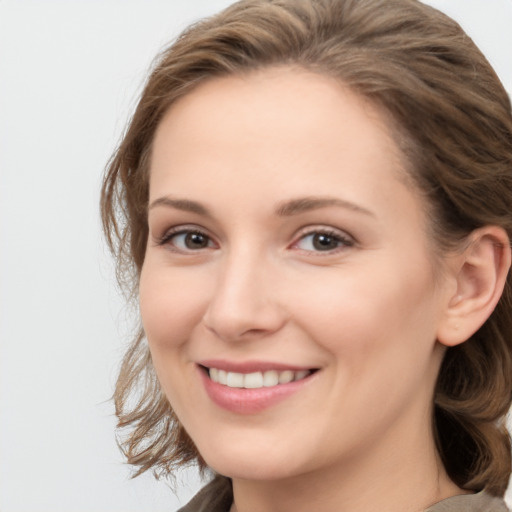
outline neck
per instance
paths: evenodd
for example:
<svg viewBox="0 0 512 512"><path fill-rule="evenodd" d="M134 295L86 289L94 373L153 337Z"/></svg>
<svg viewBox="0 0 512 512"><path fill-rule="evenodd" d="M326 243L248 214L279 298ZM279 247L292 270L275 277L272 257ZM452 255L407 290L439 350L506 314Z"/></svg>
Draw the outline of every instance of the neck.
<svg viewBox="0 0 512 512"><path fill-rule="evenodd" d="M438 501L463 492L449 479L437 454L431 430L428 426L420 433L414 429L388 434L389 439L380 438L378 442L367 446L355 456L347 457L336 466L324 467L319 470L270 481L233 479L234 504L231 512L304 512L314 510L320 512L340 511L363 512L421 512Z"/></svg>

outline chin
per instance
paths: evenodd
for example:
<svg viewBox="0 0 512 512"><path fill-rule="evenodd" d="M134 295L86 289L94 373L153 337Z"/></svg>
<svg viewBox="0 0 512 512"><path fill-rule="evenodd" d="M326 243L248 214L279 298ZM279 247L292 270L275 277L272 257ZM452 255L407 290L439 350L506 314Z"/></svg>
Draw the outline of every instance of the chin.
<svg viewBox="0 0 512 512"><path fill-rule="evenodd" d="M251 450L252 453L242 453L243 451L234 452L230 450L223 450L222 453L211 451L205 455L202 455L208 466L217 473L233 479L250 480L257 480L264 481L285 479L301 473L300 469L292 465L283 457L276 456L277 454L267 451L256 454Z"/></svg>
<svg viewBox="0 0 512 512"><path fill-rule="evenodd" d="M259 463L258 464L244 463L236 462L238 463L221 463L216 466L210 466L215 472L229 478L238 480L261 481L276 481L289 478L297 475L288 468L286 470L283 466L279 467L269 466Z"/></svg>

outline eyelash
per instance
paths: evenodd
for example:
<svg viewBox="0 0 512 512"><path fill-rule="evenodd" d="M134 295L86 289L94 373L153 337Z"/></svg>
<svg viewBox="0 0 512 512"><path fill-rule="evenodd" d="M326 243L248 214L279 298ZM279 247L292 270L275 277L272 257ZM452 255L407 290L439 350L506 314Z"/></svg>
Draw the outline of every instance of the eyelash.
<svg viewBox="0 0 512 512"><path fill-rule="evenodd" d="M296 249L311 254L320 255L324 254L329 255L335 254L347 248L354 246L355 242L353 238L342 232L333 229L329 229L318 227L309 227L301 232L297 240L293 243L291 247L298 248ZM322 236L332 240L338 245L334 248L323 251L321 250L315 250L301 249L298 245L309 237L314 237L317 236Z"/></svg>
<svg viewBox="0 0 512 512"><path fill-rule="evenodd" d="M164 235L157 240L157 244L160 246L170 245L174 251L179 252L185 253L192 252L197 252L202 249L206 249L208 247L196 249L185 249L179 248L172 244L172 240L180 235L199 235L207 239L208 243L212 243L212 237L211 237L201 229L194 226L179 226L166 231Z"/></svg>
<svg viewBox="0 0 512 512"><path fill-rule="evenodd" d="M330 229L310 227L304 229L290 246L304 253L322 255L323 252L326 255L331 255L355 245L354 239L342 232ZM169 245L174 252L188 253L194 253L211 248L212 243L216 245L212 238L203 230L195 226L179 226L168 231L161 237L157 241L157 245L162 246ZM180 235L198 235L205 238L207 242L207 246L194 249L188 248L185 249L177 247L171 243L173 239ZM337 244L335 248L325 250L301 249L298 245L309 237L314 237L316 236L324 237L333 241Z"/></svg>

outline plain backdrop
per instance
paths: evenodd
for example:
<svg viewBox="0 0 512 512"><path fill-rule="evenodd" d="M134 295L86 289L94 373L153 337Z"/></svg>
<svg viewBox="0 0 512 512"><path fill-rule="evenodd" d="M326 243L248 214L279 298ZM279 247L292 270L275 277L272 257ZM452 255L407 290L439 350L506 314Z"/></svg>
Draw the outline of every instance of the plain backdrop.
<svg viewBox="0 0 512 512"><path fill-rule="evenodd" d="M157 51L191 22L232 3L228 0L67 0L0 0L0 512L154 512L175 510L191 496L200 484L194 473L184 474L176 497L167 485L147 475L133 480L115 444L113 406L109 400L122 351L130 337L130 312L124 308L113 277L112 266L100 233L98 198L102 171L121 134L149 66ZM512 86L512 0L430 0L458 20L482 48L511 92Z"/></svg>

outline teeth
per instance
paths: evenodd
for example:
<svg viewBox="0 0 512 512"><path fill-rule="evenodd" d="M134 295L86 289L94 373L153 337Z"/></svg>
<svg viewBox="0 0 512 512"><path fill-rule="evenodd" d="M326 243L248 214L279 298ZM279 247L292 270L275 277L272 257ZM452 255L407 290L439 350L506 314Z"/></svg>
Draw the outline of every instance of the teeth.
<svg viewBox="0 0 512 512"><path fill-rule="evenodd" d="M304 370L296 372L295 371L295 375L294 380L300 380L304 378L311 373L309 370Z"/></svg>
<svg viewBox="0 0 512 512"><path fill-rule="evenodd" d="M256 372L254 373L246 374L243 378L243 387L248 388L259 388L263 387L263 374L260 372ZM242 374L237 374L240 375Z"/></svg>
<svg viewBox="0 0 512 512"><path fill-rule="evenodd" d="M221 383L219 384L227 385L227 372L223 370L218 370L218 378L216 382ZM213 378L212 379L213 381Z"/></svg>
<svg viewBox="0 0 512 512"><path fill-rule="evenodd" d="M294 373L295 372L287 370L289 371L284 371L279 373L279 384L285 384L293 381L294 379Z"/></svg>
<svg viewBox="0 0 512 512"><path fill-rule="evenodd" d="M274 386L278 384L279 382L279 375L277 371L268 371L263 373L263 386L268 387Z"/></svg>
<svg viewBox="0 0 512 512"><path fill-rule="evenodd" d="M227 374L227 380L226 384L228 387L237 388L243 388L244 386L244 375L239 373L229 372Z"/></svg>
<svg viewBox="0 0 512 512"><path fill-rule="evenodd" d="M264 387L271 387L280 384L286 384L297 380L301 380L311 374L310 370L293 371L287 370L279 372L274 370L270 370L265 372L255 372L247 374L232 372L228 372L215 368L209 368L209 375L212 381L234 388L241 388L256 389Z"/></svg>

